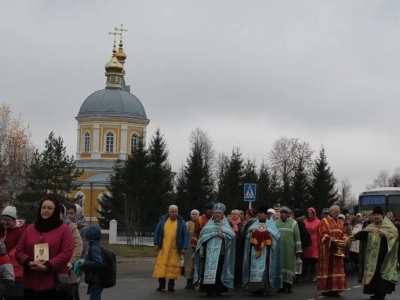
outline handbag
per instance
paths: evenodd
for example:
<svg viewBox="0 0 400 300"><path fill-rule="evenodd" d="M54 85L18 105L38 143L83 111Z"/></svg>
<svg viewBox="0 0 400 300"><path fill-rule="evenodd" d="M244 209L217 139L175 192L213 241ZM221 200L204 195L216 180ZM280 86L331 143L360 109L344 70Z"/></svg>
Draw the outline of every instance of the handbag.
<svg viewBox="0 0 400 300"><path fill-rule="evenodd" d="M69 295L70 291L69 274L57 274L57 278L56 291L59 293L68 293Z"/></svg>

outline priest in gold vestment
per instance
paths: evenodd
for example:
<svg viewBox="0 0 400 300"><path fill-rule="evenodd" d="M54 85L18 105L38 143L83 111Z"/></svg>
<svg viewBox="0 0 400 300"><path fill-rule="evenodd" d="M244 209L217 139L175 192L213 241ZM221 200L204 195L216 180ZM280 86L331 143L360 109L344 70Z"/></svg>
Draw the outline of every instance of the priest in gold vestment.
<svg viewBox="0 0 400 300"><path fill-rule="evenodd" d="M154 268L153 277L158 278L159 284L158 291L163 291L166 287L166 279L169 279L168 284L168 292L174 292L175 280L180 279L181 273L181 256L186 253L188 246L188 233L185 221L178 214L178 207L174 205L170 205L168 214L162 216L156 228L154 235L154 245L155 249L158 253Z"/></svg>

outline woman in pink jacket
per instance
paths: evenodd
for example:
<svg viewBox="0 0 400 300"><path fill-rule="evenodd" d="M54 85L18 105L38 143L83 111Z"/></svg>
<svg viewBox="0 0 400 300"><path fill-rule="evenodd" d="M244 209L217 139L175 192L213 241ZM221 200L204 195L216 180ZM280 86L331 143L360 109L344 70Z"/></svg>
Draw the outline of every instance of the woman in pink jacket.
<svg viewBox="0 0 400 300"><path fill-rule="evenodd" d="M319 249L318 226L320 221L317 217L316 212L314 208L311 207L307 209L306 216L304 224L311 238L311 245L305 248L303 256L305 262L304 265L304 273L306 276L306 280L311 280L313 277L313 281L316 281L317 273L317 268ZM312 273L314 276L312 277Z"/></svg>
<svg viewBox="0 0 400 300"><path fill-rule="evenodd" d="M23 282L24 294L24 299L35 299L47 300L60 299L56 292L57 274L68 274L67 265L73 255L74 243L71 231L60 219L60 206L56 198L47 195L41 202L36 222L25 230L17 246L15 255L16 259L24 268Z"/></svg>

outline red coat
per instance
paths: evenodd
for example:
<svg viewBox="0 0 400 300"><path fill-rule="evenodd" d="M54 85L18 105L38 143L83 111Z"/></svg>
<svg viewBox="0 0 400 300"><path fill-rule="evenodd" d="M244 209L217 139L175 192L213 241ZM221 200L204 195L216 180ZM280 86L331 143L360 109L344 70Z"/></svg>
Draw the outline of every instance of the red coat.
<svg viewBox="0 0 400 300"><path fill-rule="evenodd" d="M25 230L25 220L17 220L16 225L12 228L8 228L7 230L3 228L0 237L3 241L6 246L6 250L11 258L11 262L13 266L14 270L15 277L15 281L21 283L23 276L23 267L16 261L15 256L15 249L22 235Z"/></svg>
<svg viewBox="0 0 400 300"><path fill-rule="evenodd" d="M15 256L18 263L24 266L30 261L34 261L34 245L42 243L40 237L43 236L43 243L49 243L49 262L53 269L49 272L40 272L24 268L23 285L24 289L31 289L37 291L48 290L52 290L56 288L56 274L68 274L67 265L73 255L74 243L71 231L67 225L63 224L61 226L48 232L41 233L37 231L34 225L27 227L20 240L17 246Z"/></svg>
<svg viewBox="0 0 400 300"><path fill-rule="evenodd" d="M314 208L308 208L307 211L310 209L314 212L314 217L311 219L307 218L306 217L304 222L306 229L309 233L311 238L311 244L310 246L305 248L304 251L303 256L306 258L311 258L318 259L319 251L319 243L318 226L320 222L320 221L316 216L316 212Z"/></svg>

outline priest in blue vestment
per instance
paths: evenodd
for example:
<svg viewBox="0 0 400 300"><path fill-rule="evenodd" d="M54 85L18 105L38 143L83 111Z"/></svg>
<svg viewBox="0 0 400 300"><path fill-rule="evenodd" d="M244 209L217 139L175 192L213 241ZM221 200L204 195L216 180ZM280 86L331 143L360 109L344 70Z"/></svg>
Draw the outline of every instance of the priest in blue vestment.
<svg viewBox="0 0 400 300"><path fill-rule="evenodd" d="M230 225L228 220L224 215L226 208L224 204L220 203L216 203L213 208L213 216L203 229L200 234L195 252L195 266L194 283L199 282L200 286L199 292L206 292L208 296L220 296L222 292L228 292L228 288L233 288L234 284L235 249L235 234Z"/></svg>
<svg viewBox="0 0 400 300"><path fill-rule="evenodd" d="M248 229L246 234L244 255L243 262L243 267L242 280L243 286L247 286L251 293L258 295L269 295L273 287L280 289L283 285L282 275L281 236L273 218L267 220L268 209L264 207L259 207L259 220L255 221Z"/></svg>

